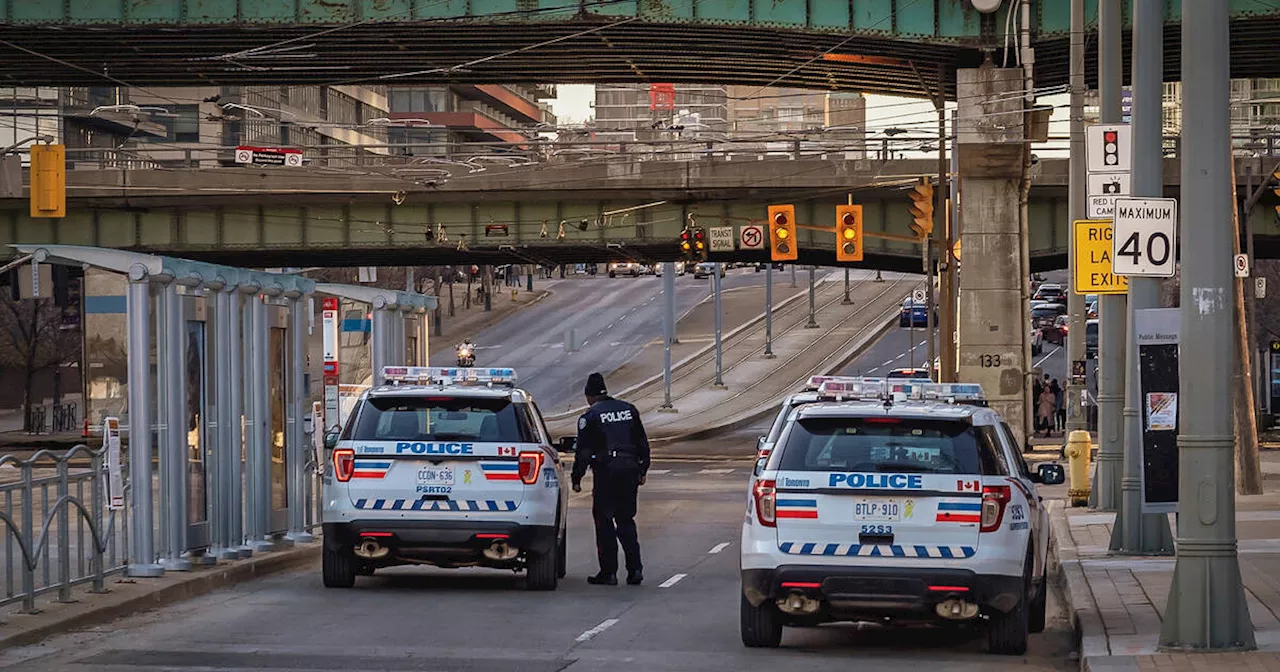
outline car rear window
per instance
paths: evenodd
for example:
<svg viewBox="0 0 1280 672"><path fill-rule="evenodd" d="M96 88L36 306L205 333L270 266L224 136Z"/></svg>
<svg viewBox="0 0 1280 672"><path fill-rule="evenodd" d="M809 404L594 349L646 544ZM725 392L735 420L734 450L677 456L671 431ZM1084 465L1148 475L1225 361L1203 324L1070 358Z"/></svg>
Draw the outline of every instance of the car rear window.
<svg viewBox="0 0 1280 672"><path fill-rule="evenodd" d="M370 441L455 441L537 443L537 432L529 420L529 414L508 399L493 398L439 397L380 397L368 397L346 429L344 439Z"/></svg>
<svg viewBox="0 0 1280 672"><path fill-rule="evenodd" d="M998 445L989 428L976 428L965 421L885 418L807 418L794 422L786 435L784 449L775 455L774 469L788 471L839 471L848 472L1006 475L1006 470L997 458Z"/></svg>

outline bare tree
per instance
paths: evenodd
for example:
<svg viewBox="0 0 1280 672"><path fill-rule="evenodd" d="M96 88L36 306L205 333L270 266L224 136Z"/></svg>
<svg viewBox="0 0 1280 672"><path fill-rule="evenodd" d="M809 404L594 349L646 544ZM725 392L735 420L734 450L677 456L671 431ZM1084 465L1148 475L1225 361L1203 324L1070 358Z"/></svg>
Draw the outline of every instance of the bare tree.
<svg viewBox="0 0 1280 672"><path fill-rule="evenodd" d="M36 375L45 370L54 370L75 358L78 347L78 339L75 330L63 329L63 312L49 299L32 299L16 301L6 295L0 298L0 360L6 367L22 371L24 396L24 427L30 430L36 401L34 397L34 382Z"/></svg>

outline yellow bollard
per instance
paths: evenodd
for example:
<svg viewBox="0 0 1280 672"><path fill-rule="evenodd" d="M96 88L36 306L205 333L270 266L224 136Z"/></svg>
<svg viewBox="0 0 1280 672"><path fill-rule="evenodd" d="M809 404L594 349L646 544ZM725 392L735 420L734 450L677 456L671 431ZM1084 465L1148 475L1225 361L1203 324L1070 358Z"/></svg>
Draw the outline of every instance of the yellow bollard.
<svg viewBox="0 0 1280 672"><path fill-rule="evenodd" d="M1065 451L1068 459L1070 479L1069 495L1072 506L1087 506L1090 490L1088 472L1092 445L1090 435L1087 431L1079 430L1074 430L1069 435Z"/></svg>

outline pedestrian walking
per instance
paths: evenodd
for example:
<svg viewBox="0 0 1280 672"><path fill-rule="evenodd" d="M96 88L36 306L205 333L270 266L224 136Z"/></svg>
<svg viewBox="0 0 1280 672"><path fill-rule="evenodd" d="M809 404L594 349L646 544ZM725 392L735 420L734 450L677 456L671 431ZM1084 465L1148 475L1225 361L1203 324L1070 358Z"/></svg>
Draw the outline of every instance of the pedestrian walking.
<svg viewBox="0 0 1280 672"><path fill-rule="evenodd" d="M1038 406L1038 428L1044 432L1043 436L1048 437L1053 426L1053 418L1056 407L1056 398L1052 389L1046 386L1041 393Z"/></svg>
<svg viewBox="0 0 1280 672"><path fill-rule="evenodd" d="M1065 431L1066 421L1065 396L1064 389L1055 377L1051 382L1051 387L1054 393L1056 402L1054 417L1054 425L1056 430L1060 432Z"/></svg>
<svg viewBox="0 0 1280 672"><path fill-rule="evenodd" d="M609 397L602 374L591 373L583 391L590 407L579 419L575 458L571 479L573 492L581 492L581 481L589 467L593 475L593 502L592 511L595 527L599 572L586 580L593 585L617 585L618 545L622 545L627 571L626 583L639 586L643 579L641 557L635 521L638 487L645 483L650 461L650 448L638 411L632 404Z"/></svg>

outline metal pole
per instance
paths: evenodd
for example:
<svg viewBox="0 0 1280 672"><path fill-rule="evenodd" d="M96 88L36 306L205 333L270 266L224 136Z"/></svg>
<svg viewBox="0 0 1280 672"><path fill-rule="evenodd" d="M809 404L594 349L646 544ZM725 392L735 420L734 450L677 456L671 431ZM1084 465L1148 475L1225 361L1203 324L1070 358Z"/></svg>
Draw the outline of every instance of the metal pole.
<svg viewBox="0 0 1280 672"><path fill-rule="evenodd" d="M253 408L252 441L246 465L253 477L245 481L252 484L252 505L247 508L246 519L252 521L252 527L246 525L246 534L249 546L259 552L271 551L274 545L266 539L269 529L270 507L270 407L267 394L269 362L268 337L269 329L267 304L264 296L260 295L250 302L253 369L249 373Z"/></svg>
<svg viewBox="0 0 1280 672"><path fill-rule="evenodd" d="M384 342L388 336L388 330L386 310L378 306L374 306L372 311L370 341L372 377L373 385L382 385L384 381L382 371L383 367L388 365L386 354L386 348Z"/></svg>
<svg viewBox="0 0 1280 672"><path fill-rule="evenodd" d="M250 396L245 393L248 383L244 379L243 372L251 350L251 341L245 337L248 332L247 325L241 291L234 291L229 294L228 322L230 350L227 354L230 364L229 405L230 429L230 443L224 466L224 472L227 494L228 537L230 546L234 546L235 556L228 555L228 559L245 558L252 556L252 549L244 544L244 489L246 444L249 439L245 432L251 420ZM248 298L252 301L252 293L247 293Z"/></svg>
<svg viewBox="0 0 1280 672"><path fill-rule="evenodd" d="M766 289L765 294L766 298L765 313L766 336L764 352L765 358L770 359L775 358L772 348L772 334L773 284L772 276L775 264L771 261L766 264L766 274L765 279Z"/></svg>
<svg viewBox="0 0 1280 672"><path fill-rule="evenodd" d="M233 419L238 422L238 417L233 416L231 408L231 389L236 379L231 376L234 349L232 343L231 315L232 309L231 296L235 289L225 288L215 295L215 340L213 364L215 379L215 394L217 407L215 440L209 466L211 499L210 520L213 544L208 554L218 559L237 559L238 555L230 536L230 517L232 509L229 500L231 492L231 476L234 470L232 455L239 455L233 442Z"/></svg>
<svg viewBox="0 0 1280 672"><path fill-rule="evenodd" d="M816 266L809 266L809 288L808 292L809 306L809 312L808 321L804 328L818 328L819 326L815 319L815 274Z"/></svg>
<svg viewBox="0 0 1280 672"><path fill-rule="evenodd" d="M1085 51L1084 0L1071 0L1070 67L1070 139L1068 220L1073 228L1076 220L1086 219L1087 179L1084 133ZM1071 374L1073 363L1084 360L1086 319L1084 297L1076 292L1074 234L1068 234L1068 309L1069 321L1066 341L1068 366L1066 378L1064 407L1066 411L1066 431L1087 429L1082 406L1082 392L1087 391L1087 376L1079 385Z"/></svg>
<svg viewBox="0 0 1280 672"><path fill-rule="evenodd" d="M1234 324L1235 303L1227 298L1235 288L1231 261L1234 233L1231 217L1235 203L1230 172L1234 168L1230 149L1228 1L1224 0L1183 0L1182 63L1184 131L1181 155L1183 249L1196 251L1182 256L1180 352L1196 354L1179 358L1179 520L1176 564L1160 639L1161 647L1219 651L1257 648L1238 563L1235 518L1233 403L1231 376L1233 358L1239 356Z"/></svg>
<svg viewBox="0 0 1280 672"><path fill-rule="evenodd" d="M1127 364L1125 404L1123 414L1125 445L1122 485L1122 503L1113 530L1110 549L1127 554L1168 554L1174 549L1166 514L1142 514L1142 407L1138 373L1139 362L1134 325L1135 310L1160 307L1160 281L1153 278L1131 277L1129 281ZM1161 197L1163 191L1162 126L1162 100L1163 35L1162 0L1134 0L1132 39L1133 99L1132 194L1136 197Z"/></svg>
<svg viewBox="0 0 1280 672"><path fill-rule="evenodd" d="M713 270L714 309L715 313L714 319L715 359L715 375L713 383L713 388L725 388L722 378L722 304L721 296L722 292L722 281L721 274L722 262L715 262Z"/></svg>
<svg viewBox="0 0 1280 672"><path fill-rule="evenodd" d="M290 528L285 538L297 543L310 543L314 538L306 529L305 511L309 501L304 497L306 474L305 466L306 456L305 435L303 431L303 419L307 411L303 376L306 365L306 347L304 337L307 321L305 307L307 303L305 298L294 297L289 300L291 345L289 349L289 418L287 452L288 504L289 508ZM412 283L412 268L408 272Z"/></svg>
<svg viewBox="0 0 1280 672"><path fill-rule="evenodd" d="M791 285L793 289L797 287L796 271L796 267L795 263L790 265L791 277Z"/></svg>
<svg viewBox="0 0 1280 672"><path fill-rule="evenodd" d="M164 329L167 345L162 366L158 367L158 378L166 387L166 406L167 442L162 448L162 478L168 482L167 491L170 500L161 502L161 509L169 512L166 521L167 545L161 561L167 571L189 571L192 563L181 556L185 549L187 518L187 484L185 476L188 449L186 428L187 392L185 369L185 322L183 318L182 299L176 283L170 282L163 287L164 315Z"/></svg>
<svg viewBox="0 0 1280 672"><path fill-rule="evenodd" d="M943 372L954 369L951 359L954 352L953 337L955 324L950 302L952 275L939 267L938 284L938 294L929 302L931 318L937 311L939 317L929 335L930 351L929 367L936 382L950 382L950 375ZM933 233L933 239L938 248L938 263L944 263L947 270L954 264L950 242L950 224L946 204L949 190L945 101L941 87L946 75L944 64L938 63L939 88L936 108L939 140L938 153L938 182L935 213L938 220ZM942 372L933 368L935 340L941 353L936 359Z"/></svg>
<svg viewBox="0 0 1280 672"><path fill-rule="evenodd" d="M1261 377L1260 372L1264 370L1258 360L1267 356L1261 354L1257 346L1256 335L1257 324L1256 313L1257 298L1255 280L1258 276L1255 249L1254 228L1251 224L1249 217L1251 209L1242 207L1239 217L1242 228L1243 226L1249 269L1249 280L1245 282L1244 295L1246 310L1246 341L1251 353L1253 392L1255 401L1254 408L1249 410L1256 426L1263 412ZM1247 192L1252 193L1253 188L1252 167L1248 166L1246 170ZM1269 181L1269 177L1263 172L1262 178Z"/></svg>
<svg viewBox="0 0 1280 672"><path fill-rule="evenodd" d="M155 448L153 452L156 466L157 495L158 493L155 548L160 564L164 567L169 556L169 520L171 513L168 505L172 497L169 491L171 479L167 476L171 460L169 446L169 392L172 384L167 375L168 352L171 344L167 333L169 306L166 293L168 283L155 286L153 296L155 317L152 322L154 345L154 411Z"/></svg>
<svg viewBox="0 0 1280 672"><path fill-rule="evenodd" d="M944 336L945 347L950 356L949 360L944 359L947 377L942 380L956 383L958 349L956 339L958 327L958 273L959 259L956 253L956 243L960 240L959 167L958 152L956 148L958 135L958 113L954 110L951 114L951 134L953 142L950 158L950 168L951 178L948 182L950 197L950 224L948 229L947 248L951 260L947 265L948 292L947 296L949 321L948 331Z"/></svg>
<svg viewBox="0 0 1280 672"><path fill-rule="evenodd" d="M1127 298L1124 294L1105 294L1099 296L1098 347L1098 437L1099 449L1094 504L1101 511L1118 511L1121 505L1124 450L1122 436L1122 414L1124 395ZM1099 67L1100 118L1103 123L1117 123L1121 121L1121 92L1123 77L1122 46L1122 0L1099 0Z"/></svg>
<svg viewBox="0 0 1280 672"><path fill-rule="evenodd" d="M663 318L664 362L663 374L664 390L664 402L659 408L659 412L675 412L671 397L671 387L672 377L671 373L672 345L674 338L674 298L675 262L664 262L663 269L663 297L664 301Z"/></svg>
<svg viewBox="0 0 1280 672"><path fill-rule="evenodd" d="M842 305L850 305L853 303L850 295L850 271L847 267L843 269L844 274L843 281L844 284L843 289L843 294Z"/></svg>
<svg viewBox="0 0 1280 672"><path fill-rule="evenodd" d="M129 469L131 497L129 523L130 549L127 573L130 577L156 577L164 575L164 568L155 561L153 529L152 449L151 416L152 381L150 371L151 345L150 336L151 299L147 271L139 265L130 269L127 296L127 354L129 421Z"/></svg>

